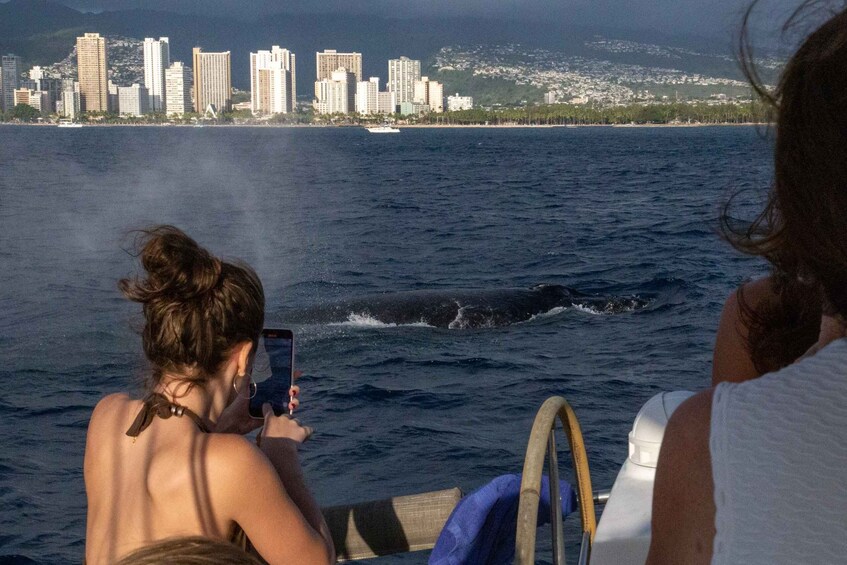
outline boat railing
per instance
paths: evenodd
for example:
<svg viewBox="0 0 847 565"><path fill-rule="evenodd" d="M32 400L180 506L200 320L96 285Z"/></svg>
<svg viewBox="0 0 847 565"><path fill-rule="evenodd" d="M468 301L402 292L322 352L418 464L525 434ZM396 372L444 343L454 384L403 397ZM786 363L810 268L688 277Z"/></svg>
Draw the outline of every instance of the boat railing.
<svg viewBox="0 0 847 565"><path fill-rule="evenodd" d="M582 540L578 563L588 563L591 547L596 529L595 498L598 502L609 497L607 493L593 494L586 452L580 427L575 414L564 398L558 396L547 399L537 413L530 435L525 458L520 492L516 538L515 565L530 565L534 563L538 508L541 492L541 478L546 458L550 488L550 515L553 552L553 564L565 565L565 549L555 434L557 417L561 421L569 443L576 482L582 531Z"/></svg>
<svg viewBox="0 0 847 565"><path fill-rule="evenodd" d="M338 560L343 561L364 559L399 553L432 549L443 527L462 495L460 488L448 489L360 503L337 506L321 509L332 536Z"/></svg>
<svg viewBox="0 0 847 565"><path fill-rule="evenodd" d="M541 491L541 478L546 458L550 487L553 564L565 564L563 526L555 434L557 417L562 423L568 439L573 459L582 530L579 564L587 564L596 527L594 504L605 504L609 497L609 490L592 491L586 452L579 424L574 413L563 397L550 397L539 409L530 434L524 463L517 518L515 565L529 565L534 563L538 508ZM364 559L398 553L432 549L453 509L463 496L459 488L443 490L324 508L323 513L331 533L339 561Z"/></svg>

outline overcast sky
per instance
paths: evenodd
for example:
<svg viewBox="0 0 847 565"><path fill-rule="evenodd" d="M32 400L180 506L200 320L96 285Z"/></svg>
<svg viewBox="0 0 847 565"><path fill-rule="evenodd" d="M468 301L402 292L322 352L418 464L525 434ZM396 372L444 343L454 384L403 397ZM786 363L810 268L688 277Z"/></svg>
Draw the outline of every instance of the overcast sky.
<svg viewBox="0 0 847 565"><path fill-rule="evenodd" d="M140 8L177 11L183 13L199 13L251 19L264 13L298 12L345 14L349 13L404 17L433 16L485 16L498 18L545 19L557 18L572 25L614 27L625 29L650 29L673 35L693 34L706 35L725 35L737 29L740 16L750 0L60 0L63 4L87 11L98 11L131 8ZM796 4L787 0L765 0L763 13L775 13L773 7L791 5Z"/></svg>

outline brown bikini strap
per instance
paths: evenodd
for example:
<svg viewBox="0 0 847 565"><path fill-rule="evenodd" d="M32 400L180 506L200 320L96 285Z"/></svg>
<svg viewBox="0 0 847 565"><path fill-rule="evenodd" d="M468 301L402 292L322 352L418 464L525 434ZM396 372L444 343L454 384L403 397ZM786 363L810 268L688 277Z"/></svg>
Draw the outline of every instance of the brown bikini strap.
<svg viewBox="0 0 847 565"><path fill-rule="evenodd" d="M144 399L142 408L138 414L130 427L126 432L126 436L136 437L148 427L156 416L165 419L175 416L179 417L186 416L190 418L202 432L209 433L210 431L200 417L188 408L184 406L171 402L164 396L158 393L152 393Z"/></svg>

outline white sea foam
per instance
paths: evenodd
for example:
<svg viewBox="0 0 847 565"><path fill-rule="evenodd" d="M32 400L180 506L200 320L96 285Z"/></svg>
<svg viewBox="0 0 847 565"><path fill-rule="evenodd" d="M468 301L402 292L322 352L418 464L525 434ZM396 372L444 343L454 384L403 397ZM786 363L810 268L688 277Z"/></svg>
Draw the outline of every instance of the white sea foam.
<svg viewBox="0 0 847 565"><path fill-rule="evenodd" d="M464 311L466 307L462 306L457 302L456 303L459 307L457 313L456 318L448 324L448 329L468 329L468 323L464 316Z"/></svg>
<svg viewBox="0 0 847 565"><path fill-rule="evenodd" d="M409 324L386 323L365 313L350 313L346 321L331 323L328 325L335 326L340 326L364 328L381 328L404 327L425 327L430 328L434 327L422 321Z"/></svg>
<svg viewBox="0 0 847 565"><path fill-rule="evenodd" d="M574 304L573 307L575 310L593 315L601 315L609 313L586 305Z"/></svg>
<svg viewBox="0 0 847 565"><path fill-rule="evenodd" d="M558 315L565 311L569 309L569 307L559 306L561 307L555 307L549 311L533 315L526 322L531 322L538 319L541 319Z"/></svg>

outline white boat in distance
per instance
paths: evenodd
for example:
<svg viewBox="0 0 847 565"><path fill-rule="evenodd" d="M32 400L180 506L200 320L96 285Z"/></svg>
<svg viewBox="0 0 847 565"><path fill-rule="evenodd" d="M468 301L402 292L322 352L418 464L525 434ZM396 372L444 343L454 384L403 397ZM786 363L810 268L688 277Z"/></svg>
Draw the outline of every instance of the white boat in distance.
<svg viewBox="0 0 847 565"><path fill-rule="evenodd" d="M81 123L74 122L70 120L66 119L60 119L58 123L58 127L65 127L78 128L83 127Z"/></svg>
<svg viewBox="0 0 847 565"><path fill-rule="evenodd" d="M366 127L367 131L374 133L398 133L401 131L397 128L394 128L387 124L382 125L377 127Z"/></svg>

